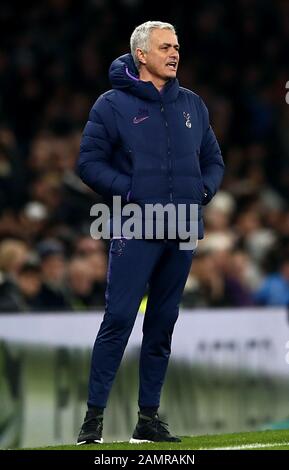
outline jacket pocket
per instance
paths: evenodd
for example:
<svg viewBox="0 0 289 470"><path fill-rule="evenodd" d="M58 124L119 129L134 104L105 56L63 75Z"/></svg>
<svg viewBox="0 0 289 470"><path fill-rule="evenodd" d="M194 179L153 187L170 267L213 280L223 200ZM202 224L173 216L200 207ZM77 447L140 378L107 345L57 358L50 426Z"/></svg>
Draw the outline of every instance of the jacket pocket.
<svg viewBox="0 0 289 470"><path fill-rule="evenodd" d="M130 160L132 170L131 177L131 185L129 194L129 198L128 202L132 202L134 201L135 185L135 168L134 155L132 150L130 149L127 150L129 160Z"/></svg>
<svg viewBox="0 0 289 470"><path fill-rule="evenodd" d="M201 191L202 192L201 203L203 203L205 199L205 189L202 174L200 166L200 151L198 148L196 151L196 160L198 171L200 181Z"/></svg>
<svg viewBox="0 0 289 470"><path fill-rule="evenodd" d="M203 203L205 190L202 177L200 174L200 177L194 177L193 180L193 198L198 201L201 205Z"/></svg>

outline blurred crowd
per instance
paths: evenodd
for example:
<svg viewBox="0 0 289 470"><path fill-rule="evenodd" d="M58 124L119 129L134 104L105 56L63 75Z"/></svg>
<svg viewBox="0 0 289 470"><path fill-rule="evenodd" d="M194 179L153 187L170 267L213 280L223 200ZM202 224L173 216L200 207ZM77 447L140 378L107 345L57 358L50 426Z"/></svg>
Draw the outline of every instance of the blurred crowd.
<svg viewBox="0 0 289 470"><path fill-rule="evenodd" d="M165 13L160 5L151 5L143 0L82 0L48 0L19 4L16 11L13 3L3 0L0 5L0 26L2 34L0 51L0 312L91 309L104 307L108 254L108 242L90 238L90 206L102 199L82 183L75 173L75 162L78 155L81 133L95 99L110 87L108 80L108 67L114 58L129 51L129 36L135 26L149 19L167 21L175 25L181 46L181 61L178 75L181 85L191 89L202 96L209 108L211 121L223 152L226 168L222 189L204 211L206 223L206 237L199 244L183 296L182 307L222 307L264 305L289 305L289 134L288 130L289 106L285 101L285 85L288 80L289 2L284 0L191 1L189 10L185 5L168 4Z"/></svg>

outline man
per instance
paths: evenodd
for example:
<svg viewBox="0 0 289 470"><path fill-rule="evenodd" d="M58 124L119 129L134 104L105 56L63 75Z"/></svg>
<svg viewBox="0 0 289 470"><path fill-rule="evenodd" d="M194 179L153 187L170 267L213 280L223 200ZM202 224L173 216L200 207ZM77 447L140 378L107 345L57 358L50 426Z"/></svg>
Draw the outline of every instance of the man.
<svg viewBox="0 0 289 470"><path fill-rule="evenodd" d="M209 123L207 109L198 95L180 86L176 77L179 61L179 46L174 27L167 23L148 21L135 29L131 37L131 53L121 56L112 63L109 74L113 89L100 96L94 105L83 133L78 164L78 172L83 181L94 190L103 195L110 206L112 196L120 196L123 206L128 202L137 203L142 209L148 203L197 205L199 209L198 238L203 238L201 206L209 202L218 189L222 179L224 167L219 147ZM78 444L102 442L103 411L106 406L109 393L137 315L139 305L148 285L149 292L144 321L139 370L139 417L131 442L154 441L180 442L179 438L172 435L157 413L171 349L171 342L174 325L177 319L180 300L191 265L194 249L181 250L176 239L142 239L122 237L111 239L107 285L105 314L95 342L92 357L89 385L88 410L78 438Z"/></svg>

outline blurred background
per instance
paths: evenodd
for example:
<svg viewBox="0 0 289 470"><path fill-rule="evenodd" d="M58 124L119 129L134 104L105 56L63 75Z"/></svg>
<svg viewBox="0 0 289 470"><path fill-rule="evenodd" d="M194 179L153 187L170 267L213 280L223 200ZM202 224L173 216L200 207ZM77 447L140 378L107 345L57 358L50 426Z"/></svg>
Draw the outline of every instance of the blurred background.
<svg viewBox="0 0 289 470"><path fill-rule="evenodd" d="M105 301L108 243L90 238L90 206L102 199L80 181L74 171L82 131L92 105L99 95L109 89L108 68L116 57L129 51L130 34L137 25L148 20L168 21L176 27L181 47L181 59L178 76L181 85L201 95L210 110L211 122L221 147L227 169L221 190L205 210L206 237L199 245L183 295L180 312L192 323L192 334L202 324L203 337L188 343L188 351L194 351L209 368L217 352L223 357L218 366L234 353L235 362L229 366L233 376L226 381L239 395L231 409L226 408L226 394L220 393L217 418L207 411L212 399L204 390L224 386L221 375L195 370L194 355L190 356L188 364L173 362L168 374L179 378L175 401L181 403L184 419L174 423L179 433L206 432L257 428L265 423L289 419L289 411L272 411L271 397L277 393L288 395L286 354L287 312L289 301L289 106L285 100L288 79L289 5L288 0L193 0L163 7L140 0L49 0L25 2L16 9L12 2L2 0L0 7L0 289L0 389L3 393L0 405L0 446L19 446L50 442L72 441L81 421L85 406L87 381L89 352L100 320ZM108 435L116 438L125 436L136 417L126 400L125 387L132 390L125 364L115 388L115 400L121 400L118 407L111 406L111 430ZM268 356L282 362L284 367L272 366L260 379L259 390L270 391L262 412L255 414L259 394L252 391L258 380L250 375L241 383L249 386L247 395L238 381L242 379L235 369L253 366L255 375ZM67 315L73 326L79 315L92 326L92 336L82 344L61 338L52 345L49 340L57 330L67 333ZM50 370L44 395L35 393L35 401L28 390L23 360L36 383L37 373ZM47 405L47 399L53 406L51 433L37 440L35 421ZM193 415L182 428L189 403L194 403L195 386L202 391L204 415ZM216 335L208 340L206 331L212 324L212 315L221 315L224 330L232 331L230 338ZM55 390L68 387L79 374L83 379L72 404L63 390L56 400ZM128 418L128 427L113 433L113 410L121 408ZM47 329L46 318L56 324L39 342L40 354L31 345ZM192 380L191 389L186 387L184 367L191 367ZM58 424L60 410L67 414L67 426ZM241 411L233 420L232 413L242 406L249 413L247 419ZM244 327L244 337L238 338L239 320ZM24 333L28 324L31 335L24 340L19 333ZM272 379L272 371L277 368L281 375ZM33 411L28 425L27 414L31 407ZM135 360L128 359L127 364L134 368ZM266 323L266 333L258 335ZM278 346L282 348L282 355L275 352ZM255 398L245 402L252 392ZM28 322L32 315L36 323Z"/></svg>

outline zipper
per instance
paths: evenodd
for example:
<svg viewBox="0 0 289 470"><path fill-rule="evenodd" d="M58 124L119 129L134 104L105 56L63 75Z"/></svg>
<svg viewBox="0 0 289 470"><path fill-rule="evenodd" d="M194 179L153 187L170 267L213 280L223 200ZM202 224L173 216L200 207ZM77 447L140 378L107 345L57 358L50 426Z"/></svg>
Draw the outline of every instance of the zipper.
<svg viewBox="0 0 289 470"><path fill-rule="evenodd" d="M127 148L126 151L127 156L131 166L131 180L130 197L130 201L133 196L133 190L132 192L133 186L134 168L134 162L133 151L129 148Z"/></svg>
<svg viewBox="0 0 289 470"><path fill-rule="evenodd" d="M171 149L170 143L170 139L168 129L168 123L165 115L163 103L161 103L160 109L162 114L163 114L165 124L167 135L167 158L168 166L169 186L169 197L170 201L173 201L173 188L172 169Z"/></svg>

